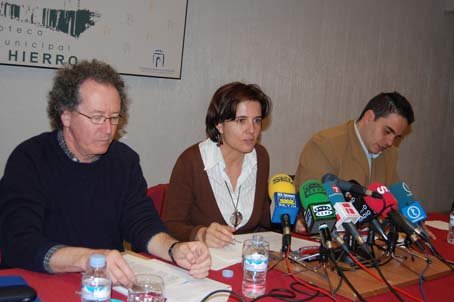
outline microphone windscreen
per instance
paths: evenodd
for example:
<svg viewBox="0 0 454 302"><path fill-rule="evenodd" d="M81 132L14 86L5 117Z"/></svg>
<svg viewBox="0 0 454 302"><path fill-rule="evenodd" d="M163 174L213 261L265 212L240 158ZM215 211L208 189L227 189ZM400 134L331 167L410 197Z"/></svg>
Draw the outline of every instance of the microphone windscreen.
<svg viewBox="0 0 454 302"><path fill-rule="evenodd" d="M275 175L270 179L268 187L268 191L270 199L272 200L276 192L291 194L296 194L296 191L293 180L289 175L282 173L280 173Z"/></svg>
<svg viewBox="0 0 454 302"><path fill-rule="evenodd" d="M299 193L301 202L304 209L307 209L309 205L317 203L321 203L328 202L328 195L321 182L317 180L308 180L303 183L300 187Z"/></svg>
<svg viewBox="0 0 454 302"><path fill-rule="evenodd" d="M399 182L394 184L389 187L390 192L395 196L398 202L399 209L402 209L414 202L414 198L413 194L406 183L404 182Z"/></svg>
<svg viewBox="0 0 454 302"><path fill-rule="evenodd" d="M329 173L327 173L322 176L321 180L323 183L328 182L335 182L339 180L338 177L333 174Z"/></svg>
<svg viewBox="0 0 454 302"><path fill-rule="evenodd" d="M327 193L329 201L334 205L335 203L344 202L345 202L345 199L343 194L339 187L334 183L334 182L331 181L323 183L323 187L324 187Z"/></svg>
<svg viewBox="0 0 454 302"><path fill-rule="evenodd" d="M397 210L398 207L396 198L394 196L385 185L377 182L369 184L368 189L372 191L376 191L381 194L383 199L380 199L369 196L364 196L364 200L369 207L376 213L381 213L382 216L386 217L391 209Z"/></svg>

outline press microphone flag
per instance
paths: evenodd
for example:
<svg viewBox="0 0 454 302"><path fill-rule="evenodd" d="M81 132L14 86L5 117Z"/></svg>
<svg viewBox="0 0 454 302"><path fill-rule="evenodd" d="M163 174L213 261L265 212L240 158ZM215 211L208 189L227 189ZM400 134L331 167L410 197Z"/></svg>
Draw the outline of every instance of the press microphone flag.
<svg viewBox="0 0 454 302"><path fill-rule="evenodd" d="M323 187L324 187L327 193L329 201L334 205L336 203L341 202L345 202L345 199L343 194L340 188L332 181L328 181L323 183Z"/></svg>
<svg viewBox="0 0 454 302"><path fill-rule="evenodd" d="M298 213L298 209L295 186L294 187L293 181L288 175L280 173L273 176L269 182L268 192L272 201L271 206L272 219L272 223L281 223L281 216L285 214L289 215L289 220L291 224L294 224Z"/></svg>
<svg viewBox="0 0 454 302"><path fill-rule="evenodd" d="M301 185L299 193L301 202L304 209L304 218L307 226L307 230L310 234L314 234L318 233L321 226L326 225L331 230L334 226L336 222L335 210L329 201L328 196L321 182L316 180L308 180Z"/></svg>
<svg viewBox="0 0 454 302"><path fill-rule="evenodd" d="M345 192L345 197L347 202L351 202L360 214L360 218L358 222L360 224L368 223L369 222L375 218L375 214L373 210L365 203L364 199L364 195L358 193L352 192ZM356 180L349 180L350 183L359 184Z"/></svg>
<svg viewBox="0 0 454 302"><path fill-rule="evenodd" d="M281 216L285 214L289 215L290 225L295 223L299 208L298 209L297 203L297 199L295 194L290 194L279 192L275 192L274 195L272 204L275 206L271 208L272 214L272 223L281 223Z"/></svg>
<svg viewBox="0 0 454 302"><path fill-rule="evenodd" d="M414 200L413 194L405 182L399 182L392 185L389 189L396 198L397 199L399 208L402 214L413 223L417 223L426 219L427 219L427 215L419 202Z"/></svg>
<svg viewBox="0 0 454 302"><path fill-rule="evenodd" d="M344 231L343 222L350 222L354 224L360 219L360 215L357 210L352 203L346 202L341 190L334 182L324 182L323 186L327 192L328 198L335 210L336 214L337 221L335 226L337 231Z"/></svg>
<svg viewBox="0 0 454 302"><path fill-rule="evenodd" d="M349 222L355 224L359 220L361 216L353 205L352 203L346 202L338 202L333 205L336 212L337 221L335 226L337 231L344 231L343 223L345 222Z"/></svg>

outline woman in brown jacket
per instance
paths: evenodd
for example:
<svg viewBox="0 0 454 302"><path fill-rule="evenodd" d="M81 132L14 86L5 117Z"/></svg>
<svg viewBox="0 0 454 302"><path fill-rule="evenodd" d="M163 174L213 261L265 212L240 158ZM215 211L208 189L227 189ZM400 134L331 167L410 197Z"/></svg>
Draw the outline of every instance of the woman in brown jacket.
<svg viewBox="0 0 454 302"><path fill-rule="evenodd" d="M166 197L164 213L164 220L170 234L183 241L198 240L205 242L209 247L222 247L233 242L233 233L247 233L270 227L270 203L267 193L267 182L269 174L269 157L265 148L257 143L262 127L262 121L269 113L272 101L257 85L234 82L220 87L213 96L206 115L206 131L209 138L186 149L179 157L174 167Z"/></svg>

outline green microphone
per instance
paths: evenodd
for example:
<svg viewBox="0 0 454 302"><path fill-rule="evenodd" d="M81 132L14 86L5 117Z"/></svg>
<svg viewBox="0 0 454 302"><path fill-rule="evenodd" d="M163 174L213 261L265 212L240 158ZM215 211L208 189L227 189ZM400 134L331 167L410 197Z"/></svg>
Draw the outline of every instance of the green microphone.
<svg viewBox="0 0 454 302"><path fill-rule="evenodd" d="M301 203L304 210L304 218L307 227L307 231L311 234L319 233L319 230L321 226L328 227L331 231L336 222L336 213L330 201L327 193L321 182L316 180L308 180L300 186L299 194Z"/></svg>

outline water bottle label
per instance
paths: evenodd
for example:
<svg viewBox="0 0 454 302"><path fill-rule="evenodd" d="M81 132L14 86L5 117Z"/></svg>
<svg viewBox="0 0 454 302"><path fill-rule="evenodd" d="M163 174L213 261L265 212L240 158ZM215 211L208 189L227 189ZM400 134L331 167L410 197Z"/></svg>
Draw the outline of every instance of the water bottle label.
<svg viewBox="0 0 454 302"><path fill-rule="evenodd" d="M89 286L87 285L82 287L82 297L88 300L98 300L102 301L110 299L110 288L106 286Z"/></svg>
<svg viewBox="0 0 454 302"><path fill-rule="evenodd" d="M268 262L268 257L264 255L256 253L252 254L245 257L244 262L244 269L255 272L263 272L267 270Z"/></svg>

